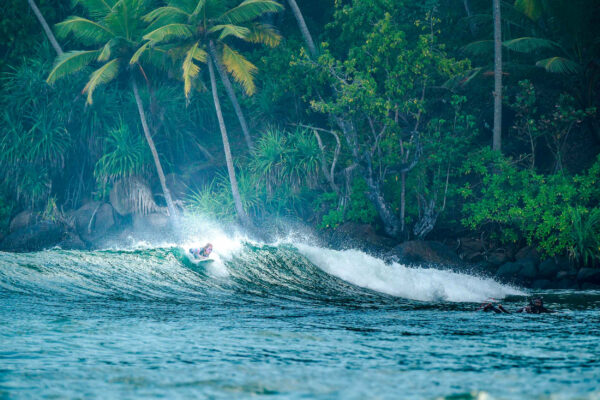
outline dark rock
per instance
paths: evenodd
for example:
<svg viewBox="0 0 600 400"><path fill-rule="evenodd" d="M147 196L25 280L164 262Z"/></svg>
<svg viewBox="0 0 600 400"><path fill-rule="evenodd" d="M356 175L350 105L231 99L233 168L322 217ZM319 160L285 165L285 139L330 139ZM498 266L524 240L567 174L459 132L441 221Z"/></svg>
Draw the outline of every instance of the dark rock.
<svg viewBox="0 0 600 400"><path fill-rule="evenodd" d="M147 215L135 214L133 217L133 224L134 230L139 231L161 231L169 228L170 220L168 216L164 214L158 213L152 213Z"/></svg>
<svg viewBox="0 0 600 400"><path fill-rule="evenodd" d="M577 289L578 285L576 281L572 279L565 278L557 281L552 286L557 289Z"/></svg>
<svg viewBox="0 0 600 400"><path fill-rule="evenodd" d="M531 285L531 287L534 289L546 289L551 288L552 284L553 283L549 280L545 279L536 279Z"/></svg>
<svg viewBox="0 0 600 400"><path fill-rule="evenodd" d="M11 233L23 228L25 228L34 224L39 221L39 214L35 213L30 210L26 210L19 213L11 220L9 230Z"/></svg>
<svg viewBox="0 0 600 400"><path fill-rule="evenodd" d="M500 266L497 272L496 271L496 276L502 280L507 281L514 281L517 277L523 265L516 263L512 262L508 262Z"/></svg>
<svg viewBox="0 0 600 400"><path fill-rule="evenodd" d="M67 232L64 238L61 242L56 245L64 250L86 250L87 246L79 236L71 232Z"/></svg>
<svg viewBox="0 0 600 400"><path fill-rule="evenodd" d="M581 289L584 290L600 290L600 284L596 284L587 282L585 282L581 284Z"/></svg>
<svg viewBox="0 0 600 400"><path fill-rule="evenodd" d="M515 264L520 265L520 269L518 275L522 280L526 281L530 281L536 278L538 274L535 262L529 258L524 259L516 260Z"/></svg>
<svg viewBox="0 0 600 400"><path fill-rule="evenodd" d="M560 267L554 259L550 258L541 262L538 268L538 277L551 280L555 278L560 269Z"/></svg>
<svg viewBox="0 0 600 400"><path fill-rule="evenodd" d="M0 251L22 252L37 251L52 247L58 243L63 239L65 232L64 226L51 222L44 221L18 230L6 236L0 244Z"/></svg>
<svg viewBox="0 0 600 400"><path fill-rule="evenodd" d="M467 262L480 262L485 259L486 249L485 244L482 240L478 238L468 237L464 237L459 239L459 258Z"/></svg>
<svg viewBox="0 0 600 400"><path fill-rule="evenodd" d="M507 253L503 251L497 251L490 253L487 257L487 262L488 262L497 266L499 266L509 261L509 258Z"/></svg>
<svg viewBox="0 0 600 400"><path fill-rule="evenodd" d="M462 263L457 254L450 248L440 242L434 241L407 241L393 248L389 254L397 257L398 261L406 263L426 263L446 265L461 265Z"/></svg>
<svg viewBox="0 0 600 400"><path fill-rule="evenodd" d="M381 254L390 250L398 242L385 236L380 235L375 231L371 225L348 222L341 225L337 228L327 233L325 240L330 246L336 249L348 249L352 248L361 250L370 253Z"/></svg>
<svg viewBox="0 0 600 400"><path fill-rule="evenodd" d="M592 268L581 268L578 273L576 279L580 283L587 283L600 284L600 269Z"/></svg>
<svg viewBox="0 0 600 400"><path fill-rule="evenodd" d="M539 264L540 259L539 254L536 249L530 246L528 246L521 249L515 254L515 260L529 259L533 260L536 265Z"/></svg>
<svg viewBox="0 0 600 400"><path fill-rule="evenodd" d="M114 214L112 206L108 203L90 202L83 205L83 206L73 213L73 217L76 230L82 239L88 242L96 240L104 235L114 226L115 222Z"/></svg>
<svg viewBox="0 0 600 400"><path fill-rule="evenodd" d="M487 276L495 276L499 268L499 266L489 262L484 262L477 265L475 271L483 274Z"/></svg>

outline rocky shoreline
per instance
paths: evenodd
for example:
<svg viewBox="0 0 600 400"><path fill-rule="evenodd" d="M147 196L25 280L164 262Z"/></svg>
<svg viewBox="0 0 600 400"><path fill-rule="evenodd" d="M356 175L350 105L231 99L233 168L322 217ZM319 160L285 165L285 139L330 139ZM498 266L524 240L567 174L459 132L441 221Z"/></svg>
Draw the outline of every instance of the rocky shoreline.
<svg viewBox="0 0 600 400"><path fill-rule="evenodd" d="M383 259L387 262L396 262L426 268L433 267L490 277L502 282L535 289L567 289L600 290L600 268L576 268L567 257L543 258L532 248L486 250L486 245L482 240L474 238L462 238L448 242L416 240L401 242L379 234L369 225L347 223L335 229L319 232L304 224L299 224L298 229L307 232L309 236L316 238L324 245L334 249L358 249ZM164 238L170 231L168 217L161 213L119 215L110 203L88 202L78 209L66 212L59 220L44 220L40 214L25 210L12 218L8 235L0 238L0 251L11 252L29 252L58 247L65 250L91 250L105 247L109 242L118 243L136 236L140 238L159 235ZM267 222L260 228L274 236L293 225Z"/></svg>

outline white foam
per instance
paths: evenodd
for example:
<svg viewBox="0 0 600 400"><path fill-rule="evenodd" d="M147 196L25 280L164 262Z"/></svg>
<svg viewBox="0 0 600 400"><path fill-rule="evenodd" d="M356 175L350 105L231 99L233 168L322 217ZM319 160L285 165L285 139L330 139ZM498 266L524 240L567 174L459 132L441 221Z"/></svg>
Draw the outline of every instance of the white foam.
<svg viewBox="0 0 600 400"><path fill-rule="evenodd" d="M338 251L302 244L296 244L297 249L314 264L326 272L355 285L398 297L422 301L479 302L492 298L503 298L509 295L523 295L524 293L507 285L503 285L491 279L478 277L466 274L430 268L417 268L395 263L386 265L384 261L357 250L350 250Z"/></svg>

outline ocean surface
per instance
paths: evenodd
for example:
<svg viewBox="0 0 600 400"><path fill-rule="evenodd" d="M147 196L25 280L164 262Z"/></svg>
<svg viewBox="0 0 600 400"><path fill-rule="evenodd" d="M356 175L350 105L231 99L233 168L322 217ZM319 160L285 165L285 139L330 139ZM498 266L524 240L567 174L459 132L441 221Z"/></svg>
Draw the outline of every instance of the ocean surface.
<svg viewBox="0 0 600 400"><path fill-rule="evenodd" d="M25 254L0 253L0 399L81 398L182 398L236 399L240 398L308 399L600 399L600 292L548 291L536 293L483 278L432 267L413 268L387 263L358 251L335 251L291 240L270 245L223 237L213 238L215 263L195 267L186 257L186 250L195 243L152 245L142 243L132 247L91 252L54 250ZM482 302L493 297L514 311L534 295L542 295L547 306L559 312L548 315L495 315L475 311Z"/></svg>

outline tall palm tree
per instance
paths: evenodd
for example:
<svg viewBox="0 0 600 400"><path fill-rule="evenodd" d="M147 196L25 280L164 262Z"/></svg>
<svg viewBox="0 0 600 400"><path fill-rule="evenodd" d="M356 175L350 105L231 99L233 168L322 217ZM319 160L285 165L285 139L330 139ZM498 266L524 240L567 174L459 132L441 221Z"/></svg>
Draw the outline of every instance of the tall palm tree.
<svg viewBox="0 0 600 400"><path fill-rule="evenodd" d="M55 26L58 37L64 38L70 35L84 46L92 50L71 51L58 56L46 82L51 84L62 77L76 72L93 63L100 63L100 67L91 73L90 78L82 92L87 94L87 103L92 104L93 94L97 87L121 77L129 81L134 95L145 137L152 154L169 213L174 219L178 214L166 183L164 172L152 137L150 133L135 74L146 77L141 62L161 66L164 58L159 49L140 49L147 25L141 18L151 10L151 2L146 0L79 0L79 4L88 12L90 19L73 15Z"/></svg>
<svg viewBox="0 0 600 400"><path fill-rule="evenodd" d="M497 151L501 151L501 139L502 117L502 47L501 24L501 7L500 0L493 0L494 30L494 112L493 143L493 149Z"/></svg>
<svg viewBox="0 0 600 400"><path fill-rule="evenodd" d="M295 0L288 0L288 2L296 20L304 40L307 45L309 49L310 54L313 58L317 56L317 52L316 47L304 19L302 14Z"/></svg>
<svg viewBox="0 0 600 400"><path fill-rule="evenodd" d="M64 53L60 45L56 39L52 31L41 13L34 0L28 0L28 3L33 12L40 23L48 39L58 55L60 56Z"/></svg>
<svg viewBox="0 0 600 400"><path fill-rule="evenodd" d="M182 62L181 72L184 83L184 93L188 98L200 71L199 63L208 64L213 98L221 132L233 197L238 217L242 223L249 224L249 219L242 205L234 169L227 132L221 109L214 70L216 69L233 104L241 124L244 129L245 121L228 77L229 73L242 87L249 96L255 92L254 74L257 68L241 54L233 48L229 40L233 38L252 43L258 43L273 47L279 44L280 37L271 26L255 22L257 18L266 13L278 12L282 6L273 0L245 0L240 3L236 1L210 0L171 0L167 6L155 9L146 16L146 20L151 23L151 31L144 36L148 41L144 46L149 49L157 48L159 44L171 45L170 53ZM245 132L247 143L251 147L248 131ZM237 5L230 7L232 3Z"/></svg>

